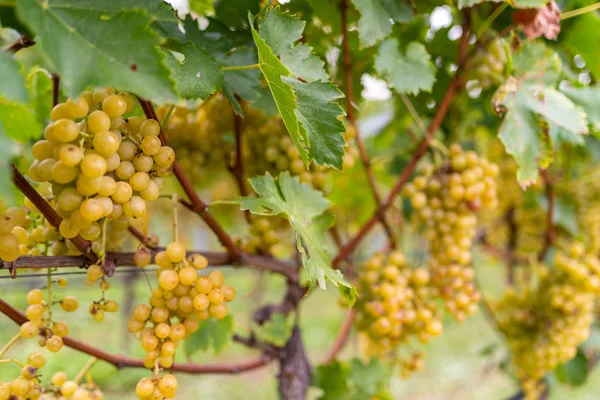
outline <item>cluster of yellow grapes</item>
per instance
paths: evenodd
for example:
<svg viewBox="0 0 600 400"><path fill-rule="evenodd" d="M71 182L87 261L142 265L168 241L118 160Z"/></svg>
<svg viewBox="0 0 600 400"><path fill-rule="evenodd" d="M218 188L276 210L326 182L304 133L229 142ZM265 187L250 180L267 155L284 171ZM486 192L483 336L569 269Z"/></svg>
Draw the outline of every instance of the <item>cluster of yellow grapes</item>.
<svg viewBox="0 0 600 400"><path fill-rule="evenodd" d="M147 352L144 361L146 367L151 368L158 366L169 368L173 365L175 352L181 341L199 328L200 321L210 318L222 319L229 313L226 303L235 299L236 291L230 286L224 285L224 275L219 271L213 271L207 276L199 276L198 271L207 267L208 261L204 256L197 254L186 257L186 250L181 244L175 242L168 244L167 249L156 254L155 262L161 268L157 271L158 287L153 290L148 304L137 304L127 326L132 333L141 333L141 346ZM174 397L177 385L175 377L166 374L159 380L142 379L139 383L136 391L140 399L170 398ZM149 263L146 251L139 250L136 265L143 267Z"/></svg>
<svg viewBox="0 0 600 400"><path fill-rule="evenodd" d="M48 295L48 303L44 299L45 296L43 291L39 289L34 289L27 293L26 300L29 305L26 311L26 315L28 319L20 328L20 336L24 338L33 338L41 334L39 342L40 345L45 347L52 352L58 352L63 346L63 342L62 338L68 335L68 326L63 322L54 321L52 307L54 303L59 303L62 309L67 312L72 312L78 309L79 304L77 299L72 296L65 296L60 300L54 300L51 289L54 283L49 278L49 285L47 289ZM63 279L58 281L58 287L63 287L67 285L67 281Z"/></svg>
<svg viewBox="0 0 600 400"><path fill-rule="evenodd" d="M14 207L9 208L2 212L3 205L0 202L0 259L9 262L15 261L21 254L20 243L23 239L22 231L24 231L23 225L32 222L27 219L26 213L22 208Z"/></svg>
<svg viewBox="0 0 600 400"><path fill-rule="evenodd" d="M464 151L457 143L450 146L450 160L438 168L428 164L412 182L405 187L404 193L410 200L416 217L425 228L425 236L429 242L431 255L430 264L432 284L438 288L445 301L445 309L461 322L477 311L477 304L481 297L473 281L474 272L471 266L473 239L474 241L478 219L476 213L480 208L493 209L497 204L496 178L499 172L497 165L479 156L474 151Z"/></svg>
<svg viewBox="0 0 600 400"><path fill-rule="evenodd" d="M104 320L105 312L113 313L119 310L119 306L117 302L113 300L107 300L105 297L105 291L110 288L110 284L106 278L106 275L103 268L99 264L95 264L88 267L86 274L87 276L85 284L89 287L93 287L97 282L102 292L102 296L100 300L92 302L88 309L89 312L96 321L100 322Z"/></svg>
<svg viewBox="0 0 600 400"><path fill-rule="evenodd" d="M276 246L282 242L282 233L289 230L289 223L284 218L273 218L251 215L251 220L249 236L243 239L239 239L242 250L251 254L271 254L276 253Z"/></svg>
<svg viewBox="0 0 600 400"><path fill-rule="evenodd" d="M437 288L431 285L430 274L426 268L414 268L407 264L404 254L395 250L388 256L378 253L362 265L359 276L359 293L356 323L357 329L364 334L367 353L371 355L398 360L397 348L400 343L405 343L413 336L423 343L441 334L443 329L440 312L437 300L438 292ZM399 359L401 375L407 377L423 368L423 358L421 352L415 352L404 359Z"/></svg>
<svg viewBox="0 0 600 400"><path fill-rule="evenodd" d="M583 244L574 241L566 251L557 251L554 260L554 270L544 266L539 267L539 283L535 286L522 288L517 294L510 289L494 307L500 328L506 337L513 354L513 363L528 399L538 399L543 389L541 379L560 364L572 359L576 354L578 346L588 338L594 317L594 305L600 292L600 260L594 255L587 252Z"/></svg>
<svg viewBox="0 0 600 400"><path fill-rule="evenodd" d="M503 39L495 39L484 49L477 52L474 56L469 59L466 69L469 73L468 80L476 80L480 87L484 89L499 85L504 82L504 72L506 68L507 57Z"/></svg>
<svg viewBox="0 0 600 400"><path fill-rule="evenodd" d="M169 146L162 146L159 136L160 126L157 121L132 117L124 120L124 115L134 107L134 100L126 94L116 94L112 87L84 93L77 99L71 99L54 107L51 114L52 123L44 129L44 139L35 143L31 151L35 159L28 171L29 178L37 182L50 182L55 200L55 209L63 219L59 229L61 235L67 239L80 235L86 240L95 241L101 239L106 222L113 221L109 239L113 243L119 243L128 225L128 218L140 218L146 214L146 201L152 201L158 198L164 183L162 178L170 173L175 154ZM94 248L102 258L106 239L102 245Z"/></svg>

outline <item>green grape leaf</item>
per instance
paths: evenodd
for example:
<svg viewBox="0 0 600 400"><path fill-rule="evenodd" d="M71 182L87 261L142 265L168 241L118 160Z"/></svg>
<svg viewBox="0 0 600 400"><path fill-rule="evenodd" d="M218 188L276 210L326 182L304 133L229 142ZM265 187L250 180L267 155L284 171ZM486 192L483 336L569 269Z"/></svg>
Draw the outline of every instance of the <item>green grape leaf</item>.
<svg viewBox="0 0 600 400"><path fill-rule="evenodd" d="M324 290L326 287L326 281L329 281L340 290L341 294L353 304L356 299L356 289L348 282L344 278L339 270L335 270L331 267L332 255L327 245L326 237L328 222L324 216L330 204L320 191L315 190L308 184L300 183L298 177L292 177L286 172L275 178L268 174L250 179L251 185L258 196L257 198L244 198L240 199L241 210L248 210L254 214L269 216L280 215L288 220L296 233L297 247L301 254L307 278L312 288L317 284Z"/></svg>
<svg viewBox="0 0 600 400"><path fill-rule="evenodd" d="M390 16L395 22L402 23L407 23L413 21L413 13L410 5L406 2L399 1L395 0L380 0L380 1Z"/></svg>
<svg viewBox="0 0 600 400"><path fill-rule="evenodd" d="M398 39L386 39L380 46L375 61L375 68L380 75L385 77L391 87L398 93L403 93L418 94L421 90L430 92L435 81L435 74L436 70L434 66L431 62L431 58L425 47L421 44L416 42L409 43L404 54L400 53Z"/></svg>
<svg viewBox="0 0 600 400"><path fill-rule="evenodd" d="M590 87L576 88L566 88L560 90L577 105L581 106L587 115L588 121L594 130L600 130L600 86L588 86Z"/></svg>
<svg viewBox="0 0 600 400"><path fill-rule="evenodd" d="M324 62L317 57L311 54L313 48L302 43L294 45L301 39L306 23L289 14L283 13L279 7L267 10L263 15L258 24L258 29L260 35L275 54L280 57L282 62L293 75L309 82L320 80L327 80L328 76L324 69Z"/></svg>
<svg viewBox="0 0 600 400"><path fill-rule="evenodd" d="M260 0L216 0L214 6L217 20L223 21L227 26L235 28L242 28L247 27L248 21L248 13L257 14L260 9Z"/></svg>
<svg viewBox="0 0 600 400"><path fill-rule="evenodd" d="M282 313L275 313L269 320L255 330L257 337L260 341L272 344L279 347L284 347L293 332L293 320L289 317L284 316Z"/></svg>
<svg viewBox="0 0 600 400"><path fill-rule="evenodd" d="M223 80L223 74L220 63L219 63L205 51L192 43L187 43L182 46L181 53L185 58L180 61L176 56L172 54L167 58L167 62L173 72L173 76L176 82L178 93L185 99L205 99L210 95L220 90Z"/></svg>
<svg viewBox="0 0 600 400"><path fill-rule="evenodd" d="M307 132L310 145L309 153L311 158L318 164L332 166L341 169L343 163L344 147L346 143L344 136L346 129L339 117L344 116L345 112L335 100L343 98L343 94L339 89L329 82L317 82L307 83L291 78L282 78L283 82L292 86L296 95L297 104L296 115L303 129Z"/></svg>
<svg viewBox="0 0 600 400"><path fill-rule="evenodd" d="M370 397L376 394L384 388L385 384L391 377L392 369L381 361L375 358L371 359L368 364L364 364L362 360L355 358L350 361L351 368L349 377L350 381L356 387L358 391Z"/></svg>
<svg viewBox="0 0 600 400"><path fill-rule="evenodd" d="M10 3L4 4L0 0L0 27L5 28L11 28L18 32L19 34L26 35L32 39L33 36L26 26L21 23L16 16L15 3Z"/></svg>
<svg viewBox="0 0 600 400"><path fill-rule="evenodd" d="M214 4L216 0L190 0L189 4L190 8L195 14L204 16L209 15L214 15L215 11Z"/></svg>
<svg viewBox="0 0 600 400"><path fill-rule="evenodd" d="M574 386L580 386L586 382L589 372L589 361L583 352L579 350L574 358L558 366L555 371L556 376L559 381L564 384L568 384Z"/></svg>
<svg viewBox="0 0 600 400"><path fill-rule="evenodd" d="M175 101L176 97L170 73L164 62L165 55L158 47L162 40L150 27L157 17L143 9L122 9L125 2L115 0L98 2L90 0L74 2L70 0L57 0L50 2L38 0L20 0L17 5L18 16L36 33L37 46L42 49L52 69L60 74L62 85L68 96L77 96L87 87L111 85L119 90L130 91L156 102ZM161 1L143 2L144 8L163 10Z"/></svg>
<svg viewBox="0 0 600 400"><path fill-rule="evenodd" d="M25 82L20 70L20 66L18 62L14 60L10 52L0 52L0 75L2 78L2 84L0 87L0 97L1 97L7 100L18 102L23 104L27 104L29 100L27 91L25 87Z"/></svg>
<svg viewBox="0 0 600 400"><path fill-rule="evenodd" d="M524 188L537 180L539 167L547 167L551 159L552 145L548 138L548 132L542 128L543 123L549 125L555 138L565 140L565 135L579 135L588 133L586 114L583 109L575 104L566 96L554 88L560 76L561 63L556 53L548 49L540 42L528 42L513 54L514 73L497 91L492 102L496 110L505 112L504 118L499 130L499 137L509 154L513 155L519 167L517 178Z"/></svg>
<svg viewBox="0 0 600 400"><path fill-rule="evenodd" d="M318 164L341 168L343 161L343 147L345 143L343 136L344 128L338 117L344 114L342 108L334 101L343 96L331 83L319 82L306 83L290 78L290 72L255 28L252 25L252 33L258 50L259 64L283 121L305 164L312 160ZM250 16L251 23L254 17Z"/></svg>
<svg viewBox="0 0 600 400"><path fill-rule="evenodd" d="M24 142L30 139L40 136L42 132L42 126L37 120L32 110L25 105L12 101L8 101L0 98L0 135L5 135L13 139Z"/></svg>
<svg viewBox="0 0 600 400"><path fill-rule="evenodd" d="M200 350L206 351L212 348L215 354L219 354L226 346L231 341L234 323L231 315L227 315L224 319L218 320L211 318L207 320L201 321L199 329L188 337L185 341L184 345L185 353L191 355Z"/></svg>
<svg viewBox="0 0 600 400"><path fill-rule="evenodd" d="M335 360L328 364L320 365L314 370L313 377L311 382L312 386L317 387L322 389L324 393L318 400L343 400L352 398L349 392L348 380L349 370L347 363Z"/></svg>
<svg viewBox="0 0 600 400"><path fill-rule="evenodd" d="M574 54L579 54L586 63L586 68L590 70L596 81L600 78L600 53L597 48L600 42L600 31L597 26L600 26L600 16L596 13L592 12L577 17L572 26L566 34L564 42L565 46Z"/></svg>
<svg viewBox="0 0 600 400"><path fill-rule="evenodd" d="M204 30L200 30L197 22L188 15L184 22L186 38L197 46L206 51L223 66L239 66L256 64L258 60L256 51L251 34L246 31L232 31L219 21L209 18L209 26ZM237 114L244 115L236 96L251 102L260 97L260 70L225 71L222 86L223 92L232 105Z"/></svg>
<svg viewBox="0 0 600 400"><path fill-rule="evenodd" d="M27 75L25 84L29 94L30 104L34 111L37 119L43 126L50 114L52 107L52 99L51 95L52 89L52 80L49 72L42 68L34 67Z"/></svg>
<svg viewBox="0 0 600 400"><path fill-rule="evenodd" d="M0 126L0 197L4 200L10 202L13 200L13 187L11 179L11 174L10 161L15 150L15 142L8 137L2 129L2 126ZM0 114L2 109L0 108Z"/></svg>
<svg viewBox="0 0 600 400"><path fill-rule="evenodd" d="M359 36L362 47L371 47L392 33L392 25L390 15L380 0L351 0L360 14L358 25Z"/></svg>

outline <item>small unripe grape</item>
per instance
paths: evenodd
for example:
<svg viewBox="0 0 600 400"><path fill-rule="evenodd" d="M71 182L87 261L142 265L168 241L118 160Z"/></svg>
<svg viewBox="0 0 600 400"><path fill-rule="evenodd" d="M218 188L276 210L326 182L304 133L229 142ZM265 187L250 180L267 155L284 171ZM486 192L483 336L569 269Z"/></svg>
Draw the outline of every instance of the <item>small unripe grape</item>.
<svg viewBox="0 0 600 400"><path fill-rule="evenodd" d="M89 221L96 221L100 219L103 215L105 210L103 205L98 199L93 198L84 200L80 207L80 210L82 217Z"/></svg>
<svg viewBox="0 0 600 400"><path fill-rule="evenodd" d="M93 144L94 150L104 157L107 158L111 156L116 153L120 146L120 140L113 132L109 131L103 131L95 134L93 138Z"/></svg>
<svg viewBox="0 0 600 400"><path fill-rule="evenodd" d="M179 276L179 280L181 284L190 286L194 284L198 278L198 274L196 270L192 267L190 266L186 266L180 270L178 274Z"/></svg>
<svg viewBox="0 0 600 400"><path fill-rule="evenodd" d="M228 313L228 309L226 304L222 303L220 304L212 304L209 308L209 312L212 317L216 319L222 319L226 317Z"/></svg>
<svg viewBox="0 0 600 400"><path fill-rule="evenodd" d="M79 191L75 188L70 187L63 190L58 197L57 203L60 208L65 211L72 211L79 207L83 201L83 197Z"/></svg>
<svg viewBox="0 0 600 400"><path fill-rule="evenodd" d="M213 286L209 279L205 276L200 276L197 280L195 286L196 289L198 293L208 295L208 294L211 290Z"/></svg>
<svg viewBox="0 0 600 400"><path fill-rule="evenodd" d="M54 182L61 184L66 184L71 182L77 178L78 172L77 167L65 165L62 161L58 161L52 165L51 172L51 177Z"/></svg>
<svg viewBox="0 0 600 400"><path fill-rule="evenodd" d="M130 179L136 171L136 169L132 163L128 161L121 161L115 172L118 178L124 181L126 181Z"/></svg>
<svg viewBox="0 0 600 400"><path fill-rule="evenodd" d="M79 192L84 196L91 196L95 194L99 191L102 186L102 178L94 178L92 179L85 176L79 176L79 177L76 183L76 187Z"/></svg>
<svg viewBox="0 0 600 400"><path fill-rule="evenodd" d="M52 332L60 337L64 337L67 336L69 331L68 327L65 323L61 322L55 322L52 327Z"/></svg>
<svg viewBox="0 0 600 400"><path fill-rule="evenodd" d="M203 256L199 254L195 254L193 257L193 265L195 269L200 270L206 268L208 265L208 260Z"/></svg>
<svg viewBox="0 0 600 400"><path fill-rule="evenodd" d="M123 211L127 216L135 219L140 218L145 215L146 211L146 203L141 197L137 196L132 196L127 203L123 204Z"/></svg>
<svg viewBox="0 0 600 400"><path fill-rule="evenodd" d="M64 372L60 371L62 372L57 372L52 376L51 381L52 385L55 386L59 387L67 381L67 376Z"/></svg>
<svg viewBox="0 0 600 400"><path fill-rule="evenodd" d="M155 180L151 180L148 182L148 186L144 190L140 191L140 195L144 200L149 201L153 201L157 199L160 195L160 189L158 185L153 181Z"/></svg>
<svg viewBox="0 0 600 400"><path fill-rule="evenodd" d="M103 197L109 197L113 195L116 189L116 183L114 179L109 176L104 176L100 178L101 182L100 189L98 190L98 194Z"/></svg>
<svg viewBox="0 0 600 400"><path fill-rule="evenodd" d="M226 285L225 285L221 287L221 290L223 294L223 298L225 302L230 302L235 299L236 295L236 292L234 288L230 286Z"/></svg>
<svg viewBox="0 0 600 400"><path fill-rule="evenodd" d="M214 288L220 288L224 283L224 276L222 272L218 271L213 271L209 274L208 279Z"/></svg>
<svg viewBox="0 0 600 400"><path fill-rule="evenodd" d="M67 381L61 385L60 390L61 394L66 397L68 398L72 396L78 388L78 384L76 382L72 381Z"/></svg>
<svg viewBox="0 0 600 400"><path fill-rule="evenodd" d="M160 167L168 167L173 164L175 158L175 154L172 148L168 146L162 146L159 150L153 157L156 164Z"/></svg>
<svg viewBox="0 0 600 400"><path fill-rule="evenodd" d="M137 394L139 398L146 398L151 396L155 389L154 385L151 379L147 378L142 378L138 383L136 386L136 394Z"/></svg>
<svg viewBox="0 0 600 400"><path fill-rule="evenodd" d="M77 299L75 297L71 296L66 296L60 301L62 309L67 312L72 312L76 310L77 310L79 304Z"/></svg>
<svg viewBox="0 0 600 400"><path fill-rule="evenodd" d="M117 153L122 161L132 161L134 158L137 152L137 145L129 140L125 140L120 143Z"/></svg>
<svg viewBox="0 0 600 400"><path fill-rule="evenodd" d="M176 394L177 390L178 384L176 377L170 374L167 374L162 377L158 383L158 387L161 392L165 397L170 398L174 398Z"/></svg>
<svg viewBox="0 0 600 400"><path fill-rule="evenodd" d="M210 304L209 297L204 294L198 294L194 297L193 301L193 305L195 309L200 310L207 310Z"/></svg>
<svg viewBox="0 0 600 400"><path fill-rule="evenodd" d="M161 148L161 143L160 139L156 136L146 136L140 144L140 148L146 155L152 156L157 154Z"/></svg>
<svg viewBox="0 0 600 400"><path fill-rule="evenodd" d="M71 117L71 118L76 119L84 117L88 113L89 105L85 98L80 97L73 99L68 99L65 104L64 108Z"/></svg>
<svg viewBox="0 0 600 400"><path fill-rule="evenodd" d="M134 254L133 259L134 263L136 266L141 268L147 266L151 261L151 255L150 253L147 249L143 248L139 248Z"/></svg>
<svg viewBox="0 0 600 400"><path fill-rule="evenodd" d="M68 143L76 139L79 135L79 129L76 123L69 119L61 119L51 124L52 136L57 140L64 143Z"/></svg>
<svg viewBox="0 0 600 400"><path fill-rule="evenodd" d="M39 332L39 327L30 321L28 321L21 325L20 330L20 336L24 338L32 338L36 336Z"/></svg>
<svg viewBox="0 0 600 400"><path fill-rule="evenodd" d="M170 270L161 270L158 280L159 285L162 289L167 290L173 290L179 283L179 278L177 272Z"/></svg>
<svg viewBox="0 0 600 400"><path fill-rule="evenodd" d="M150 317L151 310L148 306L144 304L139 304L141 305L137 305L134 309L133 316L136 320L144 322Z"/></svg>
<svg viewBox="0 0 600 400"><path fill-rule="evenodd" d="M137 155L134 158L132 163L136 171L142 172L146 172L147 173L151 171L154 165L154 161L152 157L141 153Z"/></svg>
<svg viewBox="0 0 600 400"><path fill-rule="evenodd" d="M61 235L66 238L69 239L76 237L79 233L80 229L71 218L64 218L61 222L59 229Z"/></svg>
<svg viewBox="0 0 600 400"><path fill-rule="evenodd" d="M44 298L44 293L39 289L34 289L27 293L26 300L30 305L36 304L41 304Z"/></svg>
<svg viewBox="0 0 600 400"><path fill-rule="evenodd" d="M124 98L118 95L113 94L106 97L102 102L102 109L109 117L114 118L120 116L126 112L127 108L127 103Z"/></svg>
<svg viewBox="0 0 600 400"><path fill-rule="evenodd" d="M131 187L134 191L138 191L140 192L146 189L150 183L150 179L147 173L143 172L137 172L133 174L129 180L129 183Z"/></svg>
<svg viewBox="0 0 600 400"><path fill-rule="evenodd" d="M44 366L46 362L46 358L42 353L38 352L33 352L35 353L32 353L28 356L27 363L35 368L39 369L43 367Z"/></svg>

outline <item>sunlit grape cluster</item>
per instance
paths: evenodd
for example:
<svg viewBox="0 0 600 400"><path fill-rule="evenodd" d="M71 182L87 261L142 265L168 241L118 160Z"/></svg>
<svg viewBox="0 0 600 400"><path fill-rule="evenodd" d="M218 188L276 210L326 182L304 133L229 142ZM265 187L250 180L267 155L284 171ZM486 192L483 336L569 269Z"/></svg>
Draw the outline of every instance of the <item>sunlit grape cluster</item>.
<svg viewBox="0 0 600 400"><path fill-rule="evenodd" d="M513 363L518 377L521 381L528 399L538 399L544 387L539 383L547 372L554 370L558 365L572 359L576 354L578 346L588 338L594 317L594 303L600 293L600 261L595 255L589 254L581 243L573 242L566 251L558 250L554 258L554 268L539 267L539 284L516 292L511 290L493 307L498 319L499 327L506 337L513 354Z"/></svg>
<svg viewBox="0 0 600 400"><path fill-rule="evenodd" d="M424 233L429 242L431 278L432 284L438 288L445 301L445 307L458 321L462 321L477 311L477 304L481 297L473 281L474 272L471 266L473 241L475 237L478 220L476 212L479 208L492 209L497 206L496 178L498 174L498 167L484 158L479 157L474 151L464 151L457 143L450 147L450 160L437 168L430 164L424 167L411 183L405 187L404 194L409 198L417 219L424 228Z"/></svg>
<svg viewBox="0 0 600 400"><path fill-rule="evenodd" d="M57 400L61 399L76 400L103 400L104 396L100 389L90 380L84 383L79 382L77 377L72 380L68 380L67 374L61 371L60 371L53 374L50 381L51 385L46 389L40 398L42 400Z"/></svg>
<svg viewBox="0 0 600 400"><path fill-rule="evenodd" d="M63 219L59 229L61 235L68 239L80 235L85 239L96 242L94 250L98 256L102 258L107 243L119 243L128 225L128 218L136 219L146 215L146 201L152 201L158 198L164 183L162 178L170 173L175 154L170 147L162 145L159 138L160 126L158 122L137 117L123 118L134 106L134 100L127 94L116 94L111 87L83 93L79 98L71 99L54 107L51 114L52 123L44 129L44 139L35 143L31 151L35 159L28 171L29 178L37 182L50 181L55 201L55 209ZM103 232L108 221L112 221L110 232Z"/></svg>
<svg viewBox="0 0 600 400"><path fill-rule="evenodd" d="M32 400L41 398L43 391L40 381L38 370L44 366L46 362L45 356L42 353L36 352L30 354L25 365L21 364L22 366L20 376L11 381L4 382L0 382L0 400L25 399L32 399Z"/></svg>
<svg viewBox="0 0 600 400"><path fill-rule="evenodd" d="M150 400L168 398L175 398L177 392L178 382L176 377L171 374L167 374L161 377L145 378L141 379L136 386L136 393L140 400Z"/></svg>
<svg viewBox="0 0 600 400"><path fill-rule="evenodd" d="M504 82L504 72L506 68L507 57L503 39L495 39L488 44L486 48L478 51L468 61L466 68L468 80L472 80L476 81L477 85L483 89L487 89L491 87L497 86Z"/></svg>
<svg viewBox="0 0 600 400"><path fill-rule="evenodd" d="M441 313L437 301L438 289L431 284L429 271L424 267L414 268L407 264L403 253L396 251L389 255L377 254L362 265L359 275L359 296L356 308L357 312L356 323L357 329L365 335L367 351L370 355L386 357L399 362L402 377L407 377L412 373L423 368L422 353L415 352L404 359L398 357L398 345L414 337L424 344L432 338L442 333Z"/></svg>
<svg viewBox="0 0 600 400"><path fill-rule="evenodd" d="M22 227L28 222L26 213L22 208L14 207L9 208L3 211L2 208L2 204L0 204L0 259L9 262L15 261L21 254L21 250L19 246L24 237L22 232L26 230Z"/></svg>
<svg viewBox="0 0 600 400"><path fill-rule="evenodd" d="M128 322L129 331L141 334L141 346L147 352L143 364L148 368L160 367L169 368L173 365L175 352L181 341L199 328L199 322L210 318L221 319L227 316L228 310L226 303L232 301L236 294L235 289L224 284L224 275L219 271L213 271L208 275L199 275L198 271L207 267L208 261L204 256L197 254L186 257L186 250L181 244L174 242L168 245L166 250L156 253L155 262L161 268L157 271L158 287L153 290L148 304L140 304L135 307L132 318ZM137 392L140 399L153 398L174 397L177 385L175 378L166 375L159 381L144 378L138 385ZM149 250L141 249L136 252L135 263L141 269L150 263ZM151 397L156 392L164 397Z"/></svg>

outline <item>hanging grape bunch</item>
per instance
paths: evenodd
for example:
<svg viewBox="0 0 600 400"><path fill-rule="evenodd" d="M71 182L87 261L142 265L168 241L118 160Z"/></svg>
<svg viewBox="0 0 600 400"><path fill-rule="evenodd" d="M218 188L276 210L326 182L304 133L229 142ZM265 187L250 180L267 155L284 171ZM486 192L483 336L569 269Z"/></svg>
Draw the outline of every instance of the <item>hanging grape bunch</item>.
<svg viewBox="0 0 600 400"><path fill-rule="evenodd" d="M488 44L485 48L478 51L469 61L466 67L469 72L467 76L468 80L475 80L477 85L483 89L487 89L498 86L504 82L504 73L506 68L507 58L505 47L504 40L500 39L495 39Z"/></svg>
<svg viewBox="0 0 600 400"><path fill-rule="evenodd" d="M128 218L137 219L146 214L146 201L157 200L164 183L162 178L170 173L175 154L170 147L162 145L159 137L160 127L157 121L132 117L124 119L124 115L131 111L134 105L133 99L128 94L115 94L112 87L84 93L78 98L56 105L51 114L52 123L43 131L45 139L37 142L32 149L35 159L28 172L31 179L37 182L50 181L55 202L55 209L63 219L59 229L61 235L68 239L80 235L85 239L93 241L96 254L102 258L107 240L100 242L108 222L112 221L109 243L119 243L128 225Z"/></svg>
<svg viewBox="0 0 600 400"><path fill-rule="evenodd" d="M442 332L441 312L437 300L437 288L431 285L429 271L424 268L413 268L407 264L403 253L395 251L388 256L376 254L361 266L359 277L359 294L356 323L357 328L366 338L367 355L384 357L399 364L401 375L407 377L423 368L422 354L417 352L401 357L399 345L405 343L412 337L426 344L432 337L439 336Z"/></svg>
<svg viewBox="0 0 600 400"><path fill-rule="evenodd" d="M429 242L431 257L430 263L432 283L438 288L445 301L445 307L459 322L476 312L480 295L474 283L474 269L470 266L472 259L471 252L478 222L476 211L480 209L493 209L497 206L496 178L499 172L497 166L472 151L464 151L459 145L455 144L450 147L450 159L438 168L428 164L412 182L405 187L404 193L410 200L417 219L424 228L424 234Z"/></svg>
<svg viewBox="0 0 600 400"><path fill-rule="evenodd" d="M600 260L594 255L589 253L581 243L575 242L569 245L566 251L559 250L554 258L554 270L541 266L538 286L528 287L518 293L509 290L493 308L498 316L499 327L506 337L513 354L513 363L528 399L538 399L544 388L541 382L542 378L560 364L570 360L576 355L578 346L588 338L594 317L594 305L600 293Z"/></svg>

